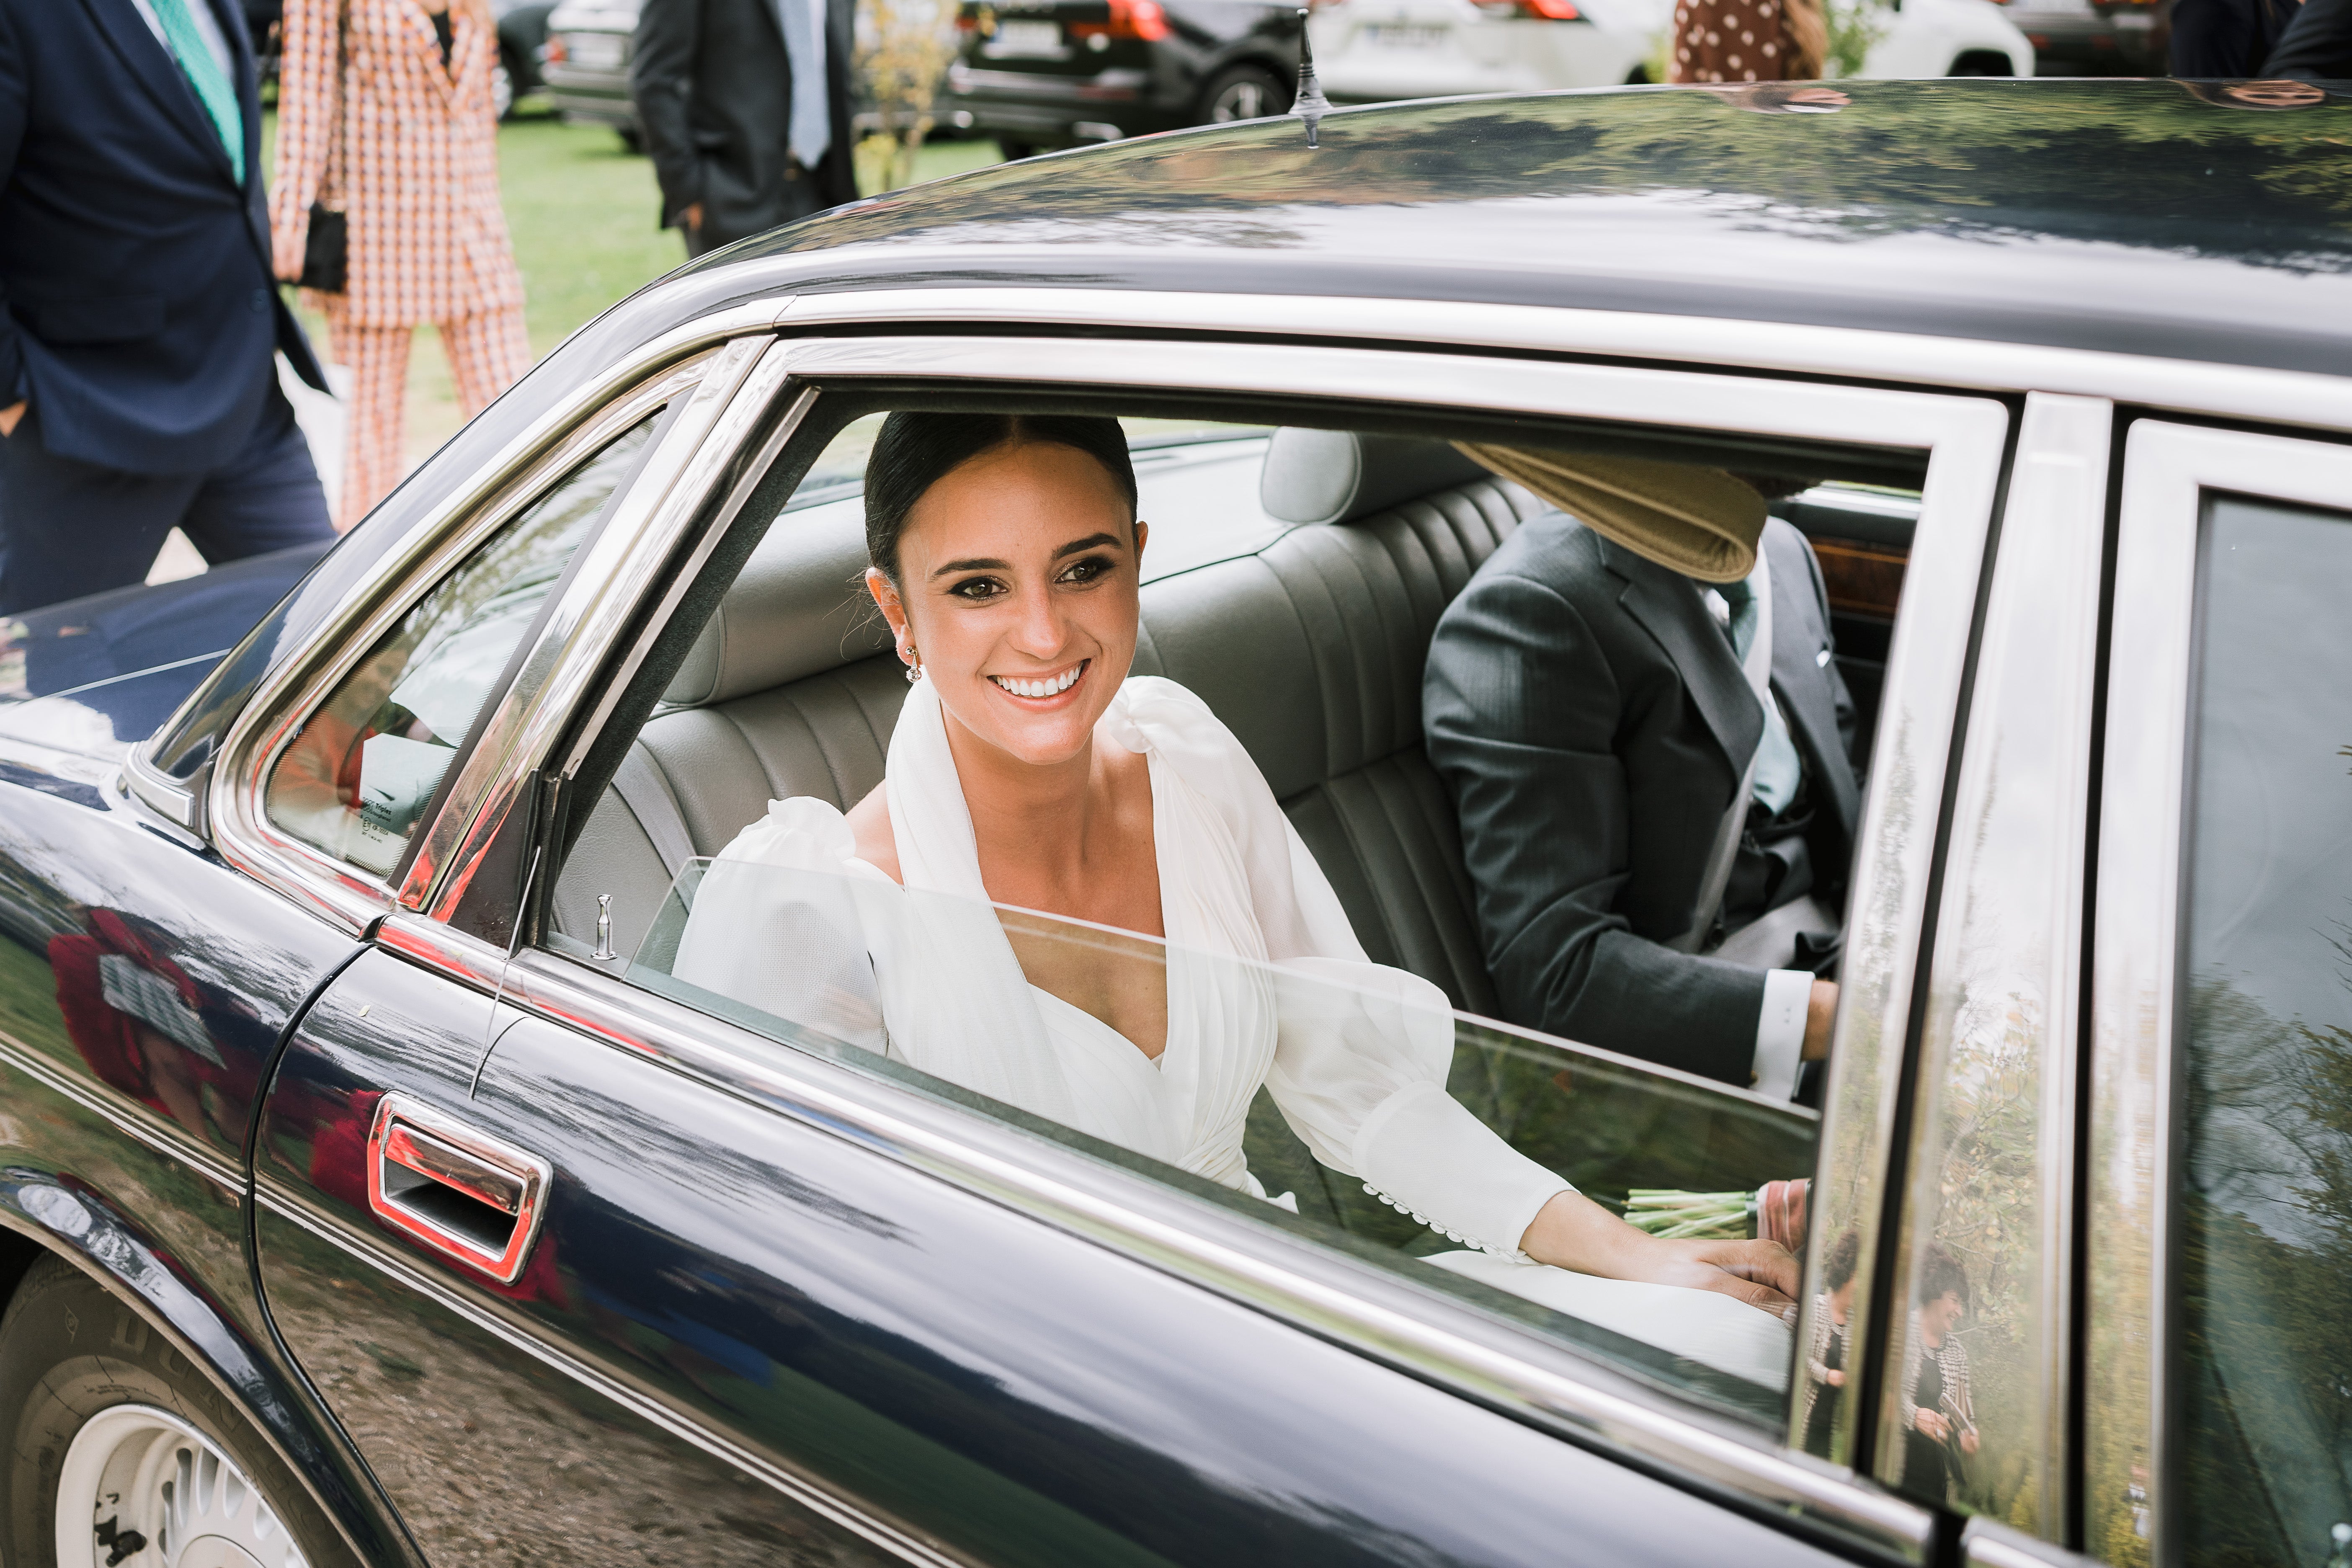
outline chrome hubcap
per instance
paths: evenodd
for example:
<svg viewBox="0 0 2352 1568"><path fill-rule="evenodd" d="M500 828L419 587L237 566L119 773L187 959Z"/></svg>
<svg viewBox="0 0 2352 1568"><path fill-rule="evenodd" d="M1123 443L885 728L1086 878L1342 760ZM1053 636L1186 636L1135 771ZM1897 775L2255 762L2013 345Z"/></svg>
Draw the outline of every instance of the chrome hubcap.
<svg viewBox="0 0 2352 1568"><path fill-rule="evenodd" d="M1266 117L1268 113L1267 101L1268 95L1260 83L1244 80L1228 87L1213 109L1213 118L1218 121L1246 120Z"/></svg>
<svg viewBox="0 0 2352 1568"><path fill-rule="evenodd" d="M109 1407L86 1424L68 1446L60 1475L56 1523L57 1560L61 1568L308 1568L278 1513L216 1444L173 1413L144 1405Z"/></svg>

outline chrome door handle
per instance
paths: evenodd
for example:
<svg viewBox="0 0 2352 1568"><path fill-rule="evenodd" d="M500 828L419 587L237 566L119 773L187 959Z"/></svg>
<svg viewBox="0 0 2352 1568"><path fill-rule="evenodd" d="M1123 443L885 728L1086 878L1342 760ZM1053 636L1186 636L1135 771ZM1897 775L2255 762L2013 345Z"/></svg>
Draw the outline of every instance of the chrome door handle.
<svg viewBox="0 0 2352 1568"><path fill-rule="evenodd" d="M431 1249L509 1284L519 1277L539 1228L552 1170L546 1160L465 1125L403 1093L385 1093L371 1124L366 1162L370 1208L379 1218Z"/></svg>

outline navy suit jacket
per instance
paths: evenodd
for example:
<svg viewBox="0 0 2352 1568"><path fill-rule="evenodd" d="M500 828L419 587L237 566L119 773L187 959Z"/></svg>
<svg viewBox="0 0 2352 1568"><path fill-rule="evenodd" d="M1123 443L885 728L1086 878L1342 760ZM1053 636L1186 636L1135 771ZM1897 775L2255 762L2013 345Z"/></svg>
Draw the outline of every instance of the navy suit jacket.
<svg viewBox="0 0 2352 1568"><path fill-rule="evenodd" d="M245 179L237 183L226 148L185 76L130 0L0 0L0 407L27 395L37 407L39 437L50 454L144 475L211 470L235 456L254 432L275 373L271 351L282 348L303 380L324 390L324 375L273 281L254 54L238 5L208 0L231 51L245 128Z"/></svg>

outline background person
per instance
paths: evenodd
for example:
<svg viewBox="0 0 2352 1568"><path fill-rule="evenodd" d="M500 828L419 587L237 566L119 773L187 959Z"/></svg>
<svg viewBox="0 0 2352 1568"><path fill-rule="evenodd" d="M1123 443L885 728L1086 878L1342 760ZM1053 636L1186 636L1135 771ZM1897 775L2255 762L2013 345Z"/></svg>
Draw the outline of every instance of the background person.
<svg viewBox="0 0 2352 1568"><path fill-rule="evenodd" d="M2176 0L2172 10L2168 64L2169 75L2181 79L2237 79L2259 77L2300 7L2298 0Z"/></svg>
<svg viewBox="0 0 2352 1568"><path fill-rule="evenodd" d="M0 615L142 582L176 525L213 563L331 537L316 469L276 375L277 350L315 387L326 383L301 331L272 286L253 52L236 5L205 0L0 0Z"/></svg>
<svg viewBox="0 0 2352 1568"><path fill-rule="evenodd" d="M662 195L659 226L681 228L689 258L856 198L849 110L854 0L646 0L638 15L631 86Z"/></svg>
<svg viewBox="0 0 2352 1568"><path fill-rule="evenodd" d="M1799 1432L1805 1452L1828 1459L1844 1389L1848 1383L1847 1345L1859 1250L1859 1233L1850 1230L1839 1236L1824 1260L1824 1281L1829 1289L1815 1299L1811 1342L1806 1363L1808 1379L1804 1415Z"/></svg>
<svg viewBox="0 0 2352 1568"><path fill-rule="evenodd" d="M313 205L343 215L348 226L343 290L309 294L328 321L332 355L353 372L346 459L335 521L347 530L403 478L405 380L414 328L427 321L438 326L463 414L469 419L517 380L532 363L522 314L523 294L500 205L492 77L499 48L488 0L286 0L279 103L278 184L271 208L277 276L289 282L302 278Z"/></svg>
<svg viewBox="0 0 2352 1568"><path fill-rule="evenodd" d="M2267 78L2311 80L2352 80L2352 0L2303 0L2260 74Z"/></svg>
<svg viewBox="0 0 2352 1568"><path fill-rule="evenodd" d="M1707 85L1816 79L1822 75L1827 47L1826 21L1819 0L1676 0L1667 74L1669 83Z"/></svg>

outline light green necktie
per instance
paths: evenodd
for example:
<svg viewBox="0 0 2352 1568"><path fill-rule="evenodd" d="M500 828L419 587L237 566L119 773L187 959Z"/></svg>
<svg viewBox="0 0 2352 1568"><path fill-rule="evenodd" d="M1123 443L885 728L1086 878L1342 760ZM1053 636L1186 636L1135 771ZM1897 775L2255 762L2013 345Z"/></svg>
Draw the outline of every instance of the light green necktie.
<svg viewBox="0 0 2352 1568"><path fill-rule="evenodd" d="M1759 741L1752 790L1753 797L1776 817L1795 796L1802 778L1802 764L1776 700L1764 701L1765 730ZM1717 585L1730 612L1727 628L1735 657L1744 665L1757 632L1761 614L1750 581L1744 579Z"/></svg>
<svg viewBox="0 0 2352 1568"><path fill-rule="evenodd" d="M220 68L188 10L189 4L203 4L205 0L150 0L173 54L215 126L230 158L236 183L241 186L244 179L244 147L241 110L233 86Z"/></svg>

